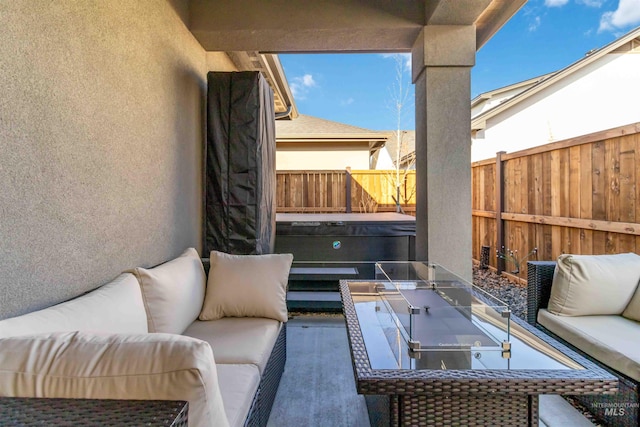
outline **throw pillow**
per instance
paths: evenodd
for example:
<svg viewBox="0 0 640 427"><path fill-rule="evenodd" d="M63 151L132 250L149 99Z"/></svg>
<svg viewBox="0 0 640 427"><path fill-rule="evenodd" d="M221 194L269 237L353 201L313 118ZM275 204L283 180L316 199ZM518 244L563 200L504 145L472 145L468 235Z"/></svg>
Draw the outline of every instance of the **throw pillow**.
<svg viewBox="0 0 640 427"><path fill-rule="evenodd" d="M208 279L204 304L199 320L213 320L225 317L260 317L271 318L283 322L287 322L286 292L289 272L293 259L292 254L244 255L232 255L212 250L210 257L210 269Z"/></svg>
<svg viewBox="0 0 640 427"><path fill-rule="evenodd" d="M622 316L628 319L633 320L640 322L640 284L639 284L631 300L623 312Z"/></svg>
<svg viewBox="0 0 640 427"><path fill-rule="evenodd" d="M177 258L151 269L137 268L131 271L135 275L139 282L147 315L149 332L156 332L181 334L193 321L197 319L203 305L206 283L206 277L200 257L195 249L190 248Z"/></svg>
<svg viewBox="0 0 640 427"><path fill-rule="evenodd" d="M597 315L620 315L628 304L640 280L640 256L633 253L611 255L561 255L558 259L552 284L548 310L554 314L568 316Z"/></svg>
<svg viewBox="0 0 640 427"><path fill-rule="evenodd" d="M0 396L17 397L115 399L140 400L189 400L189 425L200 426L228 426L218 382L218 376L213 354L209 344L198 339L172 334L95 334L84 332L68 332L5 338L0 340Z"/></svg>

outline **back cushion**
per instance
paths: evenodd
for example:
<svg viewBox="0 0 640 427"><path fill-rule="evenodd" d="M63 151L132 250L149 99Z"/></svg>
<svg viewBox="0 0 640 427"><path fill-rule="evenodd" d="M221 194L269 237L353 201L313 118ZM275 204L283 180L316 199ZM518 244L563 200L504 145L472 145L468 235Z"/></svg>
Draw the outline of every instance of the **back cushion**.
<svg viewBox="0 0 640 427"><path fill-rule="evenodd" d="M173 334L111 334L103 335L84 332L70 332L17 337L0 339L0 396L19 397L113 399L166 400L189 400L189 426L228 426L219 387L216 366L210 345L203 341Z"/></svg>
<svg viewBox="0 0 640 427"><path fill-rule="evenodd" d="M200 257L195 249L190 248L177 258L151 269L137 268L132 271L138 279L141 288L148 319L148 332L156 332L180 334L197 318L202 308L205 294L206 282L206 277Z"/></svg>
<svg viewBox="0 0 640 427"><path fill-rule="evenodd" d="M570 316L593 315L619 315L625 310L640 280L640 256L633 253L612 255L561 255L558 260L554 275L548 307L548 311L558 315Z"/></svg>
<svg viewBox="0 0 640 427"><path fill-rule="evenodd" d="M131 274L124 273L119 276L111 282L75 299L41 310L17 317L7 319L0 321L0 337L4 337L53 332L64 332L81 330L111 333L148 333L146 314L139 285L135 277Z"/></svg>

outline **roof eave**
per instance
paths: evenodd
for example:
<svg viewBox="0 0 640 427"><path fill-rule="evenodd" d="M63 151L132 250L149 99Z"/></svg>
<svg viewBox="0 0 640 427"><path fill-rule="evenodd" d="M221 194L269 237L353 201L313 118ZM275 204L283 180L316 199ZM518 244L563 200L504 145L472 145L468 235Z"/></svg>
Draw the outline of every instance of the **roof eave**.
<svg viewBox="0 0 640 427"><path fill-rule="evenodd" d="M484 129L487 120L515 105L531 96L552 85L556 82L572 74L576 71L598 60L612 51L636 38L640 37L640 26L625 35L617 39L587 56L554 73L551 77L545 79L513 97L482 113L472 120L471 125L472 130L479 129ZM481 123L482 127L478 128Z"/></svg>

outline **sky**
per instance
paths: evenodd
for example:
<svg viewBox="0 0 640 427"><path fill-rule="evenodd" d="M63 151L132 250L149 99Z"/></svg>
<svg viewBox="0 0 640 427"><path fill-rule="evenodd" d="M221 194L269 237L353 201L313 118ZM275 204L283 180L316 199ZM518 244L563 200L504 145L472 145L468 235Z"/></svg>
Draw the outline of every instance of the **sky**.
<svg viewBox="0 0 640 427"><path fill-rule="evenodd" d="M583 57L589 50L601 48L640 25L640 0L528 0L524 7L479 50L471 74L471 99L482 93L564 68ZM280 58L300 113L374 130L392 130L397 128L399 109L394 107L396 101L403 100L400 117L401 128L411 130L415 128L414 116L413 87L410 83L410 58L407 53L398 61L395 56L387 54L281 54ZM409 90L408 96L404 97L404 88ZM403 78L397 78L399 69Z"/></svg>

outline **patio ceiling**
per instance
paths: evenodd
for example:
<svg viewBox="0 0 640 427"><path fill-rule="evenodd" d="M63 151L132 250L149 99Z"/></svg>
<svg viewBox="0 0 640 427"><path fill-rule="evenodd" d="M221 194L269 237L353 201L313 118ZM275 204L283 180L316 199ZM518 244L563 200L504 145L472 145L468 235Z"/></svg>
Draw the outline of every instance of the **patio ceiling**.
<svg viewBox="0 0 640 427"><path fill-rule="evenodd" d="M262 0L190 0L188 27L205 49L209 51L311 52L361 52L410 51L422 28L428 25L476 25L476 49L480 48L527 0L313 0L277 0L266 2Z"/></svg>

